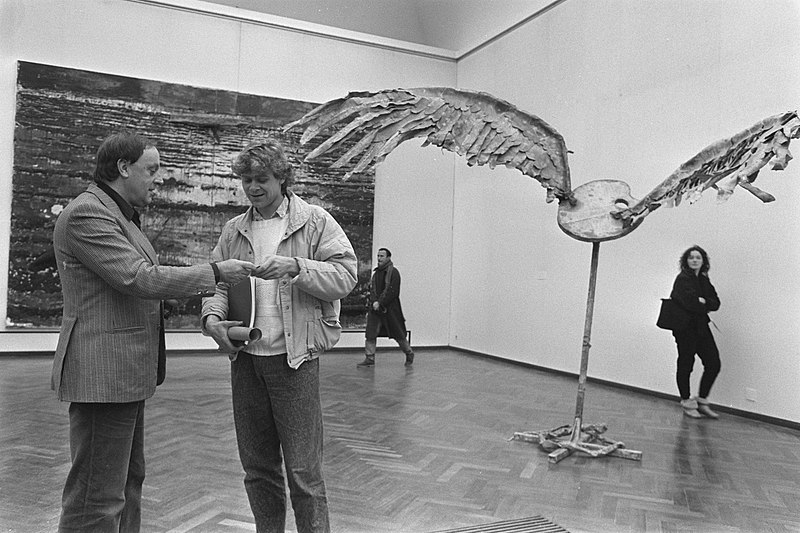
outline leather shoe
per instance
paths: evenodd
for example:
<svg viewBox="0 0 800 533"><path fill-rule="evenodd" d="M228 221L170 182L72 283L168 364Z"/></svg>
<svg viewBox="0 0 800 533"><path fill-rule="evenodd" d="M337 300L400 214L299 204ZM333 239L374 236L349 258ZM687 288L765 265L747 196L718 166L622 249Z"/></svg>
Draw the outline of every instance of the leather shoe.
<svg viewBox="0 0 800 533"><path fill-rule="evenodd" d="M370 367L374 366L375 362L374 357L366 356L365 355L365 359L361 362L357 363L357 367Z"/></svg>
<svg viewBox="0 0 800 533"><path fill-rule="evenodd" d="M698 419L703 417L698 410L698 402L694 399L689 399L685 400L681 400L680 404L683 409L684 415L688 417Z"/></svg>
<svg viewBox="0 0 800 533"><path fill-rule="evenodd" d="M709 401L703 398L697 397L696 400L698 404L697 410L700 414L713 419L718 419L719 415L714 411L710 408Z"/></svg>

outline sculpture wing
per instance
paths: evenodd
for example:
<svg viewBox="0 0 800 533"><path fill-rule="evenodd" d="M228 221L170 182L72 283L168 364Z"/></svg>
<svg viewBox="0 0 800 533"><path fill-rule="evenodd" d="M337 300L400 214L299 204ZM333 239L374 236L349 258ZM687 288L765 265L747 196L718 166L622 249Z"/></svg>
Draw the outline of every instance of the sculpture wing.
<svg viewBox="0 0 800 533"><path fill-rule="evenodd" d="M537 180L547 189L547 202L555 199L572 199L566 148L562 135L538 117L521 111L511 104L485 93L447 88L386 89L379 92L356 92L321 105L300 119L285 126L284 131L299 127L306 128L300 140L302 145L331 128L330 136L305 158L310 160L347 144L351 146L331 167L341 167L355 157L361 156L351 173L361 172L370 166L379 163L402 142L417 137L425 137L424 146L432 144L466 157L468 165L505 165Z"/></svg>
<svg viewBox="0 0 800 533"><path fill-rule="evenodd" d="M772 202L774 197L752 185L761 169L770 162L773 170L784 170L792 156L789 151L790 139L800 137L800 121L797 112L793 111L766 118L746 130L726 139L721 140L707 147L694 157L682 165L657 187L633 206L615 213L615 217L622 220L625 227L635 226L647 215L662 205L671 207L679 205L683 199L693 203L707 189L712 187L718 190L718 199L724 201L731 195L738 184L765 202Z"/></svg>

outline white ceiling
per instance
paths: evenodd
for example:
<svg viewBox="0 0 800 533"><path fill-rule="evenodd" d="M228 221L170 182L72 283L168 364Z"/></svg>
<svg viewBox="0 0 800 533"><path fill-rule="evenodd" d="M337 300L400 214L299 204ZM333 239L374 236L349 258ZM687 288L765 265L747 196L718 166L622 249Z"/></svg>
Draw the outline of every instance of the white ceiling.
<svg viewBox="0 0 800 533"><path fill-rule="evenodd" d="M368 34L460 52L465 52L483 43L531 16L549 5L563 1L543 0L205 0L211 3L289 18Z"/></svg>

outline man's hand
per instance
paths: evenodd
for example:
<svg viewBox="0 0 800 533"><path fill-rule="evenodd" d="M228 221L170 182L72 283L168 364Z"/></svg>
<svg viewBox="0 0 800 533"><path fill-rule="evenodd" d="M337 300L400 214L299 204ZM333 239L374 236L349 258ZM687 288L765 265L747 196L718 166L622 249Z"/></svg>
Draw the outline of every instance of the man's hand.
<svg viewBox="0 0 800 533"><path fill-rule="evenodd" d="M231 284L235 284L243 280L249 276L255 267L254 263L235 259L229 259L227 260L215 263L220 273L220 281Z"/></svg>
<svg viewBox="0 0 800 533"><path fill-rule="evenodd" d="M285 276L293 277L299 274L300 270L298 263L293 257L289 257L276 255L273 255L268 257L264 263L256 267L252 274L254 276L266 280L279 279Z"/></svg>
<svg viewBox="0 0 800 533"><path fill-rule="evenodd" d="M373 310L378 311L380 310L380 306L379 302L375 301L377 302L373 302L372 306Z"/></svg>
<svg viewBox="0 0 800 533"><path fill-rule="evenodd" d="M167 299L163 301L163 318L166 319L170 318L173 314L178 312L181 305L180 301L176 299Z"/></svg>
<svg viewBox="0 0 800 533"><path fill-rule="evenodd" d="M209 315L206 320L205 326L208 333L215 341L218 345L219 351L227 353L236 353L239 349L232 344L228 336L228 328L235 326L241 326L243 322L237 321L221 320L217 315Z"/></svg>

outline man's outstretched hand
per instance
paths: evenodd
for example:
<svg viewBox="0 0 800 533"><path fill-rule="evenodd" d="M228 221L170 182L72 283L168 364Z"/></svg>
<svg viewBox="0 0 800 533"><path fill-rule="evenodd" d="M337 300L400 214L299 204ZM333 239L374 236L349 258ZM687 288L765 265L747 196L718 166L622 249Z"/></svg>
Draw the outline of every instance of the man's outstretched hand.
<svg viewBox="0 0 800 533"><path fill-rule="evenodd" d="M216 263L216 264L220 274L220 281L231 284L235 284L249 277L255 267L253 263L236 259L229 259Z"/></svg>

